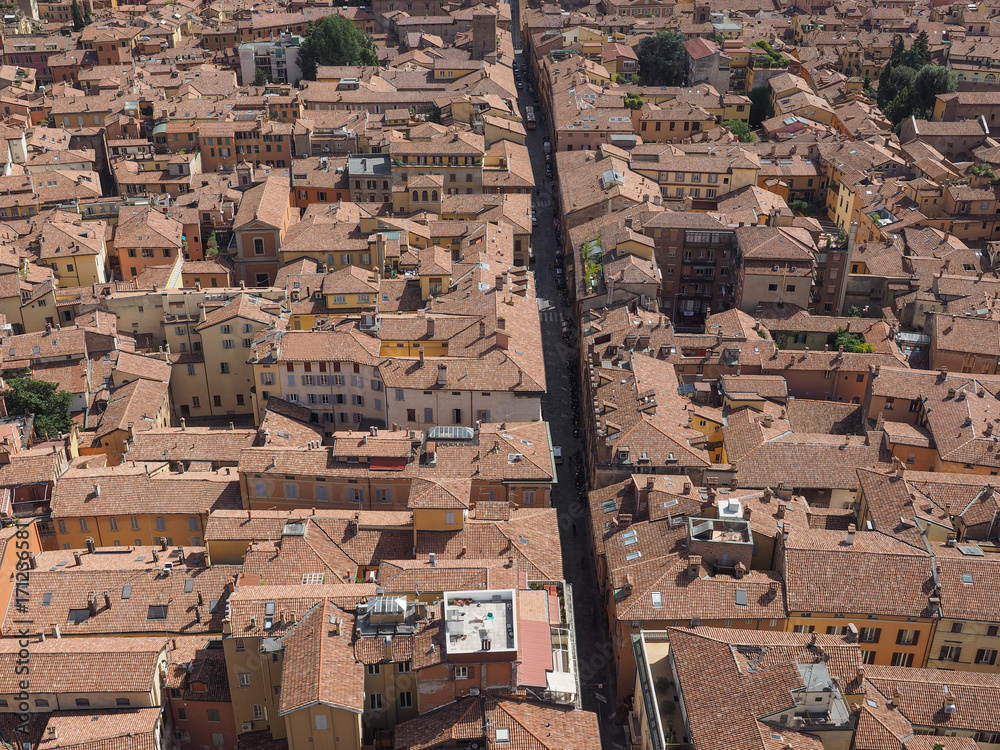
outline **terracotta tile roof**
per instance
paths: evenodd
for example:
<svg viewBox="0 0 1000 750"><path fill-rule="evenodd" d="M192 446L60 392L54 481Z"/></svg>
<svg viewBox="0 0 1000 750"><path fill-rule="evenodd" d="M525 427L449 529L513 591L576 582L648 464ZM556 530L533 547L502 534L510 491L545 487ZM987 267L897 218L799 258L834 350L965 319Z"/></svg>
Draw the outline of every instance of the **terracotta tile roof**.
<svg viewBox="0 0 1000 750"><path fill-rule="evenodd" d="M71 469L63 475L53 495L52 501L53 517L61 517L131 515L138 512L149 513L163 512L197 514L206 514L215 509L235 509L241 506L239 484L235 471L171 473L163 471L148 476L144 466L121 465L114 467L87 469ZM169 508L164 507L161 499L164 493L169 493L171 504Z"/></svg>
<svg viewBox="0 0 1000 750"><path fill-rule="evenodd" d="M237 230L254 222L259 222L267 226L278 228L283 227L290 204L290 188L287 174L270 173L264 183L254 187L244 193L233 222L233 229Z"/></svg>
<svg viewBox="0 0 1000 750"><path fill-rule="evenodd" d="M943 543L931 543L931 550L939 569L940 596L942 617L996 623L1000 618L1000 561L992 555L983 556L976 543L967 539L960 544L952 548Z"/></svg>
<svg viewBox="0 0 1000 750"><path fill-rule="evenodd" d="M342 709L359 714L365 709L364 670L355 657L352 640L355 617L326 599L312 609L283 636L284 654L279 715L285 715L316 704Z"/></svg>
<svg viewBox="0 0 1000 750"><path fill-rule="evenodd" d="M466 698L398 725L395 730L394 747L400 750L428 750L457 743L481 742L483 747L492 750L509 747L519 750L569 750L600 747L600 736L596 714L572 709L491 695L485 695L474 698ZM509 741L497 742L497 730L506 730Z"/></svg>
<svg viewBox="0 0 1000 750"><path fill-rule="evenodd" d="M254 429L223 429L207 427L194 427L176 428L168 427L139 432L133 437L125 454L125 461L154 462L163 461L172 462L213 462L237 464L241 450L245 447L251 446L257 441L258 431Z"/></svg>
<svg viewBox="0 0 1000 750"><path fill-rule="evenodd" d="M53 638L30 645L32 691L40 693L143 693L151 691L158 680L159 662L167 644L166 638L144 637L133 638L117 637L94 637L78 639ZM14 671L20 648L16 639L0 639L0 693L15 694L19 691L18 683L23 678Z"/></svg>
<svg viewBox="0 0 1000 750"><path fill-rule="evenodd" d="M840 612L897 617L927 617L930 612L929 598L934 588L932 559L926 552L878 531L856 532L853 544L847 544L847 534L839 531L802 530L793 528L784 543L784 564L787 605L790 612L836 613Z"/></svg>
<svg viewBox="0 0 1000 750"><path fill-rule="evenodd" d="M32 571L33 590L39 595L32 597L25 612L15 612L12 604L6 615L5 628L16 619L37 632L52 632L53 626L58 626L64 636L87 635L192 634L221 631L226 599L239 568L221 565L205 568L202 561L203 551L199 548L186 548L186 564L181 565L176 551L156 552L160 562L154 561L154 547L113 547L99 549L98 554L81 554L81 566L76 566L70 551L44 552L38 555L38 568ZM165 561L174 562L173 573L165 576L161 571ZM93 598L95 615L90 614L87 601ZM110 599L110 608L104 597L105 591Z"/></svg>
<svg viewBox="0 0 1000 750"><path fill-rule="evenodd" d="M222 640L199 636L183 636L170 639L167 652L168 663L165 681L165 687L182 689L182 700L218 702L229 702L231 699Z"/></svg>
<svg viewBox="0 0 1000 750"><path fill-rule="evenodd" d="M261 298L241 293L221 306L206 314L204 321L197 325L196 330L200 331L236 319L255 321L266 326L273 324L277 320L277 316L268 313L261 309Z"/></svg>
<svg viewBox="0 0 1000 750"><path fill-rule="evenodd" d="M122 208L115 232L115 247L119 249L143 249L182 248L183 223L168 217L149 206L127 207Z"/></svg>
<svg viewBox="0 0 1000 750"><path fill-rule="evenodd" d="M165 382L138 379L116 389L111 395L106 408L97 424L96 437L101 438L115 431L128 430L131 423L137 432L151 428L155 417L164 402L168 397L169 384Z"/></svg>
<svg viewBox="0 0 1000 750"><path fill-rule="evenodd" d="M920 489L911 485L906 476L900 477L891 472L863 469L857 469L859 487L865 499L867 510L876 529L916 547L924 547L922 528L930 524L949 530L954 529L950 513Z"/></svg>
<svg viewBox="0 0 1000 750"><path fill-rule="evenodd" d="M950 670L915 669L877 665L865 665L865 680L881 694L892 698L903 715L913 724L924 727L943 727L995 732L1000 730L1000 675ZM945 686L953 696L956 710L950 714L943 711Z"/></svg>
<svg viewBox="0 0 1000 750"><path fill-rule="evenodd" d="M497 559L505 561L513 556L518 570L527 574L529 580L557 580L563 578L563 566L555 509L529 509L521 508L511 513L509 521L466 519L464 529L453 532L437 532L417 531L415 559L425 560L431 551L440 559ZM410 555L398 555L396 559L412 557Z"/></svg>
<svg viewBox="0 0 1000 750"><path fill-rule="evenodd" d="M820 433L849 435L858 434L862 426L862 407L858 405L828 401L821 401L795 398L786 404L787 419L792 430L799 433Z"/></svg>
<svg viewBox="0 0 1000 750"><path fill-rule="evenodd" d="M233 636L238 638L270 636L277 637L289 631L315 607L328 600L344 610L353 610L355 606L375 596L376 584L332 584L285 586L281 585L241 585L229 598L229 616L232 626ZM275 601L275 612L272 627L266 628L267 604ZM280 618L282 613L286 615L285 619Z"/></svg>
<svg viewBox="0 0 1000 750"><path fill-rule="evenodd" d="M761 633L766 638L775 634L777 643L785 646L781 658L770 660L770 649L766 640L763 644L755 639L747 643L732 641L750 631L698 630L670 628L669 632L672 663L686 710L688 728L694 745L705 750L720 750L733 747L766 750L788 747L798 750L818 750L823 746L817 736L763 724L759 719L795 709L794 690L802 688L803 681L798 665L813 663L816 657L801 637L798 647L788 648L787 634ZM819 639L818 643L825 649L838 647L840 639Z"/></svg>
<svg viewBox="0 0 1000 750"><path fill-rule="evenodd" d="M416 591L423 593L431 592L462 591L482 589L517 589L519 585L517 567L509 567L505 559L471 559L464 557L458 559L437 559L433 567L427 559L382 561L378 573L378 583L388 593L411 594Z"/></svg>
<svg viewBox="0 0 1000 750"><path fill-rule="evenodd" d="M107 710L75 711L62 711L44 714L31 714L26 740L34 747L43 750L157 750L162 744L162 707ZM17 713L0 714L0 729L8 736L15 737Z"/></svg>

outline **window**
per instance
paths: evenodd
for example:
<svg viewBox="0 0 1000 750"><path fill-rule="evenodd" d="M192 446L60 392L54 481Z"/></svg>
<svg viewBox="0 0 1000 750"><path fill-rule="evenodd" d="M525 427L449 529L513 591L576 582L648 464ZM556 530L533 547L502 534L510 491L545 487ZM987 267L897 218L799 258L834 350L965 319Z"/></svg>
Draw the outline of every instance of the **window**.
<svg viewBox="0 0 1000 750"><path fill-rule="evenodd" d="M990 637L996 637L1000 632L1000 626L994 626L988 626L986 635Z"/></svg>
<svg viewBox="0 0 1000 750"><path fill-rule="evenodd" d="M898 630L896 643L900 645L906 645L913 646L917 645L919 638L919 631L911 629Z"/></svg>
<svg viewBox="0 0 1000 750"><path fill-rule="evenodd" d="M862 650L862 659L863 663L868 664L874 664L875 662L876 652L872 651L866 651Z"/></svg>
<svg viewBox="0 0 1000 750"><path fill-rule="evenodd" d="M212 732L212 739L213 745L217 747L221 747L225 745L225 734L221 732Z"/></svg>
<svg viewBox="0 0 1000 750"><path fill-rule="evenodd" d="M412 697L412 693L408 691L404 691L399 693L399 704L400 708L412 708L413 704Z"/></svg>
<svg viewBox="0 0 1000 750"><path fill-rule="evenodd" d="M786 285L786 292L791 293L795 292L796 286L793 284L788 284L790 285Z"/></svg>
<svg viewBox="0 0 1000 750"><path fill-rule="evenodd" d="M963 632L963 623L959 622L953 622L951 628L951 633L959 634Z"/></svg>
<svg viewBox="0 0 1000 750"><path fill-rule="evenodd" d="M446 525L454 525L455 521L455 513L451 511L446 512Z"/></svg>
<svg viewBox="0 0 1000 750"><path fill-rule="evenodd" d="M404 661L397 664L397 670L399 674L405 674L411 672L411 663L408 661Z"/></svg>
<svg viewBox="0 0 1000 750"><path fill-rule="evenodd" d="M288 499L297 499L297 485L293 484L284 484L285 497Z"/></svg>
<svg viewBox="0 0 1000 750"><path fill-rule="evenodd" d="M242 687L247 687L251 685L250 678L250 673L239 673L238 677L239 679L239 685Z"/></svg>
<svg viewBox="0 0 1000 750"><path fill-rule="evenodd" d="M378 710L382 709L382 694L370 694L369 698L369 702L370 708L374 710Z"/></svg>
<svg viewBox="0 0 1000 750"><path fill-rule="evenodd" d="M424 410L424 422L429 423L433 422L433 409L427 406Z"/></svg>
<svg viewBox="0 0 1000 750"><path fill-rule="evenodd" d="M67 528L65 520L58 520L57 525L59 533L66 534L67 532Z"/></svg>
<svg viewBox="0 0 1000 750"><path fill-rule="evenodd" d="M264 242L263 238L253 238L254 254L257 255L262 255L265 253L265 249Z"/></svg>
<svg viewBox="0 0 1000 750"><path fill-rule="evenodd" d="M348 489L348 497L350 502L357 503L362 503L364 499L364 490L360 488L353 487Z"/></svg>
<svg viewBox="0 0 1000 750"><path fill-rule="evenodd" d="M328 502L328 494L326 486L317 486L316 491L316 497L317 501L324 502Z"/></svg>
<svg viewBox="0 0 1000 750"><path fill-rule="evenodd" d="M149 605L147 615L147 620L155 621L167 619L167 605Z"/></svg>
<svg viewBox="0 0 1000 750"><path fill-rule="evenodd" d="M220 362L220 370L221 374L230 374L230 366L228 362Z"/></svg>
<svg viewBox="0 0 1000 750"><path fill-rule="evenodd" d="M155 526L156 530L160 531L164 531L166 529L165 522L165 517L156 517L155 522Z"/></svg>
<svg viewBox="0 0 1000 750"><path fill-rule="evenodd" d="M534 505L536 501L536 490L523 490L523 505Z"/></svg>
<svg viewBox="0 0 1000 750"><path fill-rule="evenodd" d="M80 532L89 532L88 522L86 518L80 518L79 521Z"/></svg>
<svg viewBox="0 0 1000 750"><path fill-rule="evenodd" d="M49 706L49 701L46 699L35 699L34 703L36 707L40 707L41 708Z"/></svg>
<svg viewBox="0 0 1000 750"><path fill-rule="evenodd" d="M234 339L223 339L222 343L223 349L234 349L235 345Z"/></svg>
<svg viewBox="0 0 1000 750"><path fill-rule="evenodd" d="M995 665L997 654L997 649L978 649L976 656L975 663L983 665Z"/></svg>
<svg viewBox="0 0 1000 750"><path fill-rule="evenodd" d="M778 284L769 284L768 287L768 291L771 292L777 292L778 288Z"/></svg>
<svg viewBox="0 0 1000 750"><path fill-rule="evenodd" d="M455 679L469 679L469 666L455 666Z"/></svg>
<svg viewBox="0 0 1000 750"><path fill-rule="evenodd" d="M315 714L315 729L327 729L327 719L326 715L322 714Z"/></svg>
<svg viewBox="0 0 1000 750"><path fill-rule="evenodd" d="M371 664L367 666L367 674L371 676L377 675L381 674L380 664Z"/></svg>
<svg viewBox="0 0 1000 750"><path fill-rule="evenodd" d="M264 386L273 386L275 383L274 373L267 372L263 372L261 375L261 384Z"/></svg>
<svg viewBox="0 0 1000 750"><path fill-rule="evenodd" d="M90 706L90 701L86 698L75 698L75 705L79 707L86 707Z"/></svg>
<svg viewBox="0 0 1000 750"><path fill-rule="evenodd" d="M130 516L130 526L132 530L139 530L139 520L137 516Z"/></svg>
<svg viewBox="0 0 1000 750"><path fill-rule="evenodd" d="M462 409L452 409L452 420L454 424L461 424L462 413Z"/></svg>
<svg viewBox="0 0 1000 750"><path fill-rule="evenodd" d="M266 714L265 710L263 706L259 704L253 704L253 720L258 721L266 719Z"/></svg>
<svg viewBox="0 0 1000 750"><path fill-rule="evenodd" d="M130 699L128 698L120 697L116 699L116 706L130 706Z"/></svg>
<svg viewBox="0 0 1000 750"><path fill-rule="evenodd" d="M186 709L183 707L178 707L177 712L178 719L181 721L186 721L188 717L187 716ZM178 691L178 696L175 697L180 697L180 691Z"/></svg>
<svg viewBox="0 0 1000 750"><path fill-rule="evenodd" d="M880 638L881 628L861 628L859 634L859 641L865 643L878 643Z"/></svg>
<svg viewBox="0 0 1000 750"><path fill-rule="evenodd" d="M946 645L942 646L939 655L939 660L942 661L955 662L959 661L961 653L961 646L955 645Z"/></svg>
<svg viewBox="0 0 1000 750"><path fill-rule="evenodd" d="M914 654L905 652L897 652L893 654L891 662L893 666L911 667L914 659Z"/></svg>
<svg viewBox="0 0 1000 750"><path fill-rule="evenodd" d="M395 401L400 402L404 401L404 389L395 389Z"/></svg>
<svg viewBox="0 0 1000 750"><path fill-rule="evenodd" d="M118 531L118 523L116 518L112 517L109 520L109 526L110 530L114 531Z"/></svg>
<svg viewBox="0 0 1000 750"><path fill-rule="evenodd" d="M391 489L375 489L375 503L387 504L391 503Z"/></svg>
<svg viewBox="0 0 1000 750"><path fill-rule="evenodd" d="M188 518L189 526L189 531L197 531L200 529L200 525L198 517L194 516Z"/></svg>

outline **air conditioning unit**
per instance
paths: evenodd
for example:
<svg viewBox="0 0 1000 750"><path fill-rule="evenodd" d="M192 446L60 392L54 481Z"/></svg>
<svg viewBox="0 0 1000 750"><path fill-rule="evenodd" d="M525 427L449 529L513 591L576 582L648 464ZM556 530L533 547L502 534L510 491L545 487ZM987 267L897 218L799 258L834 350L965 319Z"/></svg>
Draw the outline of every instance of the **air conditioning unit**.
<svg viewBox="0 0 1000 750"><path fill-rule="evenodd" d="M252 731L253 727L253 726L252 722L243 722L242 725L242 732L247 732Z"/></svg>

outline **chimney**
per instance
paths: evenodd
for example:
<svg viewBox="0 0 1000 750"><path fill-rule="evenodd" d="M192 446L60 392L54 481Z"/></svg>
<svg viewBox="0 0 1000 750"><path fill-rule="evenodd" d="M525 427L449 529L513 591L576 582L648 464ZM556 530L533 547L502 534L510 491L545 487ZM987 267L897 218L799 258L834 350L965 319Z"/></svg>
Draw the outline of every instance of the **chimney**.
<svg viewBox="0 0 1000 750"><path fill-rule="evenodd" d="M167 539L166 537L159 537L160 546L160 550L165 552L168 550Z"/></svg>
<svg viewBox="0 0 1000 750"><path fill-rule="evenodd" d="M186 419L182 417L180 420L180 423L182 431L186 431Z"/></svg>
<svg viewBox="0 0 1000 750"><path fill-rule="evenodd" d="M447 364L438 364L437 385L442 386L447 385L448 375L448 369Z"/></svg>
<svg viewBox="0 0 1000 750"><path fill-rule="evenodd" d="M432 552L430 553L429 554L429 563L431 567L436 567L436 553Z"/></svg>
<svg viewBox="0 0 1000 750"><path fill-rule="evenodd" d="M939 379L943 381L947 381L948 377L948 367L942 366L939 371Z"/></svg>
<svg viewBox="0 0 1000 750"><path fill-rule="evenodd" d="M82 562L81 553L78 551L73 551L73 555L75 566L81 566Z"/></svg>
<svg viewBox="0 0 1000 750"><path fill-rule="evenodd" d="M688 559L687 570L688 577L693 579L700 577L701 570L702 558L700 555L690 555Z"/></svg>
<svg viewBox="0 0 1000 750"><path fill-rule="evenodd" d="M88 594L87 604L90 615L92 617L96 616L97 612L97 604L96 595L93 591Z"/></svg>
<svg viewBox="0 0 1000 750"><path fill-rule="evenodd" d="M435 333L435 322L434 318L429 317L425 320L427 320L427 333L428 337L433 337Z"/></svg>
<svg viewBox="0 0 1000 750"><path fill-rule="evenodd" d="M787 542L789 538L792 525L791 523L783 523L782 534L783 541Z"/></svg>
<svg viewBox="0 0 1000 750"><path fill-rule="evenodd" d="M105 609L111 609L111 599L109 591L105 591L103 595L105 604Z"/></svg>
<svg viewBox="0 0 1000 750"><path fill-rule="evenodd" d="M857 529L855 524L850 524L848 527L845 543L848 545L854 545L855 537Z"/></svg>
<svg viewBox="0 0 1000 750"><path fill-rule="evenodd" d="M955 547L957 544L957 536L956 532L948 532L947 537L946 546L951 547Z"/></svg>
<svg viewBox="0 0 1000 750"><path fill-rule="evenodd" d="M945 714L954 714L957 710L957 706L954 697L949 688L945 685L944 690L944 697L942 709Z"/></svg>
<svg viewBox="0 0 1000 750"><path fill-rule="evenodd" d="M423 366L425 359L425 355L423 347L419 347L418 350L419 362L421 366Z"/></svg>
<svg viewBox="0 0 1000 750"><path fill-rule="evenodd" d="M59 639L61 638L61 634L59 626L55 623L52 627L52 634L54 638Z"/></svg>
<svg viewBox="0 0 1000 750"><path fill-rule="evenodd" d="M230 431L234 431L235 429L234 422L230 421L229 424L229 429Z"/></svg>
<svg viewBox="0 0 1000 750"><path fill-rule="evenodd" d="M37 569L37 558L34 552L29 551L28 563L31 570Z"/></svg>
<svg viewBox="0 0 1000 750"><path fill-rule="evenodd" d="M96 549L95 541L93 537L87 537L85 541L87 552L91 554L95 553Z"/></svg>
<svg viewBox="0 0 1000 750"><path fill-rule="evenodd" d="M101 487L99 483L95 483L94 488L94 493L95 497L100 498L101 496Z"/></svg>

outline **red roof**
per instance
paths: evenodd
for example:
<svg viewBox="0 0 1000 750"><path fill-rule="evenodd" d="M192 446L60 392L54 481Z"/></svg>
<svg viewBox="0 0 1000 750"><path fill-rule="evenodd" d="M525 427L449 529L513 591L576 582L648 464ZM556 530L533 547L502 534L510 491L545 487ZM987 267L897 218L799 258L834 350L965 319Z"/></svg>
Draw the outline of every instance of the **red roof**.
<svg viewBox="0 0 1000 750"><path fill-rule="evenodd" d="M540 687L547 687L546 673L553 670L553 664L550 625L546 622L519 619L519 633L521 663L518 672L518 680L520 685Z"/></svg>

